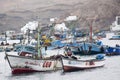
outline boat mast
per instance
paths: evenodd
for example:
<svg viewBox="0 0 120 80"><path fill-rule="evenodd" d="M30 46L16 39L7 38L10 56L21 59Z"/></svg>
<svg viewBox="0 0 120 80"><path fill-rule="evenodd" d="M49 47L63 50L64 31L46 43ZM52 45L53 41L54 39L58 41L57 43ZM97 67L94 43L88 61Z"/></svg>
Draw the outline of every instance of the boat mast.
<svg viewBox="0 0 120 80"><path fill-rule="evenodd" d="M37 37L38 41L37 39L38 45L37 44L38 49L38 57L41 58L42 58L41 50L40 41L40 29L38 24L38 39Z"/></svg>
<svg viewBox="0 0 120 80"><path fill-rule="evenodd" d="M96 20L97 16L97 14L95 17L91 18L87 18L88 22L89 21L90 28L89 39L91 43L92 41L92 32L93 34L92 28L93 22Z"/></svg>
<svg viewBox="0 0 120 80"><path fill-rule="evenodd" d="M89 33L90 37L89 35L90 42L92 42L92 27L93 19L90 24L90 35Z"/></svg>
<svg viewBox="0 0 120 80"><path fill-rule="evenodd" d="M28 44L30 44L30 29L26 30L28 31L28 36L27 34L28 38Z"/></svg>
<svg viewBox="0 0 120 80"><path fill-rule="evenodd" d="M5 31L5 42L7 45L7 33Z"/></svg>

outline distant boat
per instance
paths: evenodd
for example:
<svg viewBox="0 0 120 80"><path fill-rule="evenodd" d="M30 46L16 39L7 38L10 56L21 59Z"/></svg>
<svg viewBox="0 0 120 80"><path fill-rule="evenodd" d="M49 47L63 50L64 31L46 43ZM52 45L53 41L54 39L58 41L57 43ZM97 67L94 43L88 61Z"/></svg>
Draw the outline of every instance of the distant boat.
<svg viewBox="0 0 120 80"><path fill-rule="evenodd" d="M90 27L89 32L89 38L88 42L87 40L77 44L79 44L78 51L78 53L76 54L85 55L91 55L100 53L104 53L104 49L103 46L97 45L98 44L94 43L93 38L93 34L92 25L94 21L94 18L92 18L92 22L88 24L90 25L89 29ZM87 35L86 36L87 38Z"/></svg>
<svg viewBox="0 0 120 80"><path fill-rule="evenodd" d="M1 48L0 46L0 52L3 52L4 51L2 46Z"/></svg>
<svg viewBox="0 0 120 80"><path fill-rule="evenodd" d="M79 50L80 50L79 54L88 55L89 55L95 54L104 53L104 48L101 46L94 43L84 42L79 44L80 45Z"/></svg>
<svg viewBox="0 0 120 80"><path fill-rule="evenodd" d="M97 43L90 42L84 41L79 43L75 42L71 43L61 43L61 41L56 41L58 42L54 42L54 45L56 45L60 47L64 47L65 46L70 49L73 53L73 54L80 55L92 55L102 53L104 53L104 47L100 45L97 45Z"/></svg>
<svg viewBox="0 0 120 80"><path fill-rule="evenodd" d="M101 46L94 43L86 42L85 42L78 43L79 46L74 47L76 46L69 47L74 54L77 55L92 55L102 53L104 53L104 47Z"/></svg>
<svg viewBox="0 0 120 80"><path fill-rule="evenodd" d="M106 51L106 55L110 56L115 55L120 55L120 46L119 45L115 47L107 47L105 53Z"/></svg>
<svg viewBox="0 0 120 80"><path fill-rule="evenodd" d="M110 38L108 39L111 40L120 40L120 32L119 35L114 35Z"/></svg>
<svg viewBox="0 0 120 80"><path fill-rule="evenodd" d="M87 60L78 59L66 58L62 58L63 70L64 72L68 72L82 70L95 68L102 67L105 65L105 59L103 59L103 56L99 55L99 58L93 59L85 59Z"/></svg>
<svg viewBox="0 0 120 80"><path fill-rule="evenodd" d="M27 54L37 54L37 49L36 51L35 47L28 45L17 45L14 47L14 51L19 53L18 54L18 55L23 56L25 56Z"/></svg>

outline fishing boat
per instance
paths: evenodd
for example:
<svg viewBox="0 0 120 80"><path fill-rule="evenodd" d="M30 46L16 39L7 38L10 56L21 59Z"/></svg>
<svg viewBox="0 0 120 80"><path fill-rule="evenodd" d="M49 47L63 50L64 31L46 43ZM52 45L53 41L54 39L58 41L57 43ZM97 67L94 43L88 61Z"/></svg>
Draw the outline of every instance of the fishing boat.
<svg viewBox="0 0 120 80"><path fill-rule="evenodd" d="M104 53L104 47L96 44L97 43L84 42L80 43L79 42L79 47L78 51L79 49L79 54L84 55L91 55L95 54Z"/></svg>
<svg viewBox="0 0 120 80"><path fill-rule="evenodd" d="M96 43L84 41L79 43L75 42L69 43L63 43L60 41L58 41L54 44L60 47L66 47L70 49L73 53L73 54L78 55L92 55L102 53L104 53L104 47L100 45L99 45Z"/></svg>
<svg viewBox="0 0 120 80"><path fill-rule="evenodd" d="M104 47L101 46L96 44L97 43L84 42L86 41L79 43L73 43L77 45L74 45L70 46L72 45L68 45L69 49L74 53L72 54L79 55L92 55L102 53L104 53Z"/></svg>
<svg viewBox="0 0 120 80"><path fill-rule="evenodd" d="M8 55L6 55L7 59L7 60L12 71L12 74L29 73L32 72L39 72L54 71L60 69L61 69L61 65L60 61L61 63L60 59L38 59L30 57L22 56Z"/></svg>
<svg viewBox="0 0 120 80"><path fill-rule="evenodd" d="M34 55L38 53L37 52L36 48L30 45L16 45L13 50L15 51L13 52L17 52L19 56L24 56L28 54Z"/></svg>
<svg viewBox="0 0 120 80"><path fill-rule="evenodd" d="M108 39L111 40L120 40L120 33L118 33L114 35L110 38Z"/></svg>
<svg viewBox="0 0 120 80"><path fill-rule="evenodd" d="M102 53L104 53L104 47L96 44L93 38L93 35L92 26L93 20L91 24L90 22L90 26L89 37L88 35L89 39L85 38L87 39L81 42L77 44L79 44L79 47L74 49L78 50L77 51L76 50L77 54L82 55L92 55ZM86 37L87 37L87 36L86 35Z"/></svg>
<svg viewBox="0 0 120 80"><path fill-rule="evenodd" d="M22 55L13 55L7 54L5 51L6 56L6 60L7 60L12 71L12 74L26 73L35 72L39 72L54 71L62 68L61 59L60 59L57 57L50 57L44 58L41 53L41 47L39 43L40 40L39 35L40 37L39 32L38 30L38 51L37 53L39 54L29 55L28 54Z"/></svg>
<svg viewBox="0 0 120 80"><path fill-rule="evenodd" d="M71 57L67 58L62 57L62 61L63 69L64 72L68 72L82 70L95 68L102 67L105 65L105 58L104 60L103 56L99 55L94 59L83 59L85 60L80 59L70 58Z"/></svg>

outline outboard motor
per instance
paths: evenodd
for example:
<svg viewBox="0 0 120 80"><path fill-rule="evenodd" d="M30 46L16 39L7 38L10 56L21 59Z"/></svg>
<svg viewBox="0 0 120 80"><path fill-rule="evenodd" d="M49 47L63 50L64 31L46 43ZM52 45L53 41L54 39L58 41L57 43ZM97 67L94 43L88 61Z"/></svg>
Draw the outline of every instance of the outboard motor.
<svg viewBox="0 0 120 80"><path fill-rule="evenodd" d="M96 57L97 60L101 60L104 59L104 55L102 54L98 54Z"/></svg>

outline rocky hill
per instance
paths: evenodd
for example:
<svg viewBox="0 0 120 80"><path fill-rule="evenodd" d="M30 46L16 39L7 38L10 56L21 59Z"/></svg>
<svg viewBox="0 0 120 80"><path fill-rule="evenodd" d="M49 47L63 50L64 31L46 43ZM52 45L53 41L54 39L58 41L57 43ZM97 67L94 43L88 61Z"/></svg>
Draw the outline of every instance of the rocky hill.
<svg viewBox="0 0 120 80"><path fill-rule="evenodd" d="M96 18L95 19L93 22L93 29L108 29L111 24L115 19L116 16L120 16L120 0L0 0L0 8L1 6L0 14L0 31L3 32L6 30L15 30L20 31L20 28L24 26L28 21L38 20L40 22L44 24L48 24L49 22L49 18L54 17L64 18L65 17L71 15L75 15L79 16L79 21L77 21L77 25L76 26L80 28L87 28L89 27L88 22L94 19L92 18Z"/></svg>

